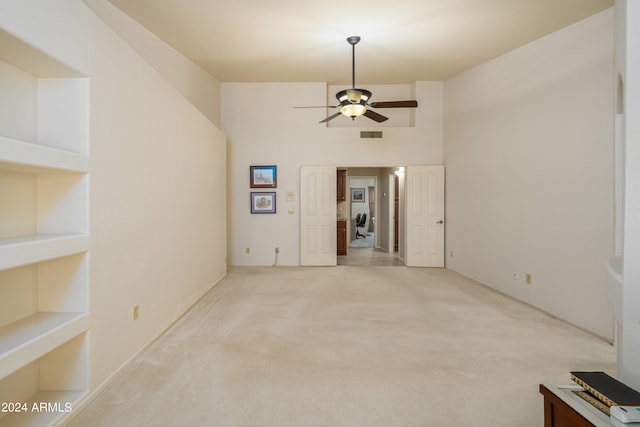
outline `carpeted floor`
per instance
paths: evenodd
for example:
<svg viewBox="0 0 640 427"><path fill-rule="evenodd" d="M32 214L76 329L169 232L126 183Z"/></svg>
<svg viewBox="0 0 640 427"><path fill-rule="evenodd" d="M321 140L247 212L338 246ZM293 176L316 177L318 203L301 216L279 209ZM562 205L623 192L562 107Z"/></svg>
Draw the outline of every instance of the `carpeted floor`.
<svg viewBox="0 0 640 427"><path fill-rule="evenodd" d="M615 375L615 349L608 343L447 270L398 267L362 267L340 266L333 268L236 268L171 328L117 375L111 384L72 420L69 426L368 426L410 426L539 427L543 425L543 407L538 383L569 384L569 370L603 370Z"/></svg>

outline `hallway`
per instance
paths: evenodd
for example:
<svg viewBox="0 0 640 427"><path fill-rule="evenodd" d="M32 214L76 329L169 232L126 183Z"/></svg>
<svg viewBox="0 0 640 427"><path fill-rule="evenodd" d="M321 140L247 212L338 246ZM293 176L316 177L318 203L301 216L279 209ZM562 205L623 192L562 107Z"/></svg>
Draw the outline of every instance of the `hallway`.
<svg viewBox="0 0 640 427"><path fill-rule="evenodd" d="M350 242L347 255L341 255L337 257L337 264L348 266L405 266L404 261L395 253L391 254L378 248L374 248L375 244L375 232L366 232L363 237L359 237Z"/></svg>
<svg viewBox="0 0 640 427"><path fill-rule="evenodd" d="M403 260L398 257L397 253L391 254L376 248L370 247L349 247L347 255L339 256L337 258L338 265L343 266L404 266Z"/></svg>

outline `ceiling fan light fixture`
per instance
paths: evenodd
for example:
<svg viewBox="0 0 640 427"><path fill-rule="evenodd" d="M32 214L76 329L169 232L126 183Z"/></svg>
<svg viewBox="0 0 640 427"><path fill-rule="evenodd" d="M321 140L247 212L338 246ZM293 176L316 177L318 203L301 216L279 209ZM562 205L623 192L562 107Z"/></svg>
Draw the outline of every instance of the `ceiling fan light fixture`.
<svg viewBox="0 0 640 427"><path fill-rule="evenodd" d="M359 91L355 89L350 89L346 90L346 95L349 102L354 103L359 103L362 98L363 94Z"/></svg>
<svg viewBox="0 0 640 427"><path fill-rule="evenodd" d="M352 88L340 91L336 94L336 97L341 104L348 102L354 104L359 104L364 103L365 105L370 98L372 94L370 91L363 89Z"/></svg>
<svg viewBox="0 0 640 427"><path fill-rule="evenodd" d="M340 110L343 115L350 117L357 117L362 115L366 112L366 108L364 104L358 103L354 104L348 103L343 105Z"/></svg>

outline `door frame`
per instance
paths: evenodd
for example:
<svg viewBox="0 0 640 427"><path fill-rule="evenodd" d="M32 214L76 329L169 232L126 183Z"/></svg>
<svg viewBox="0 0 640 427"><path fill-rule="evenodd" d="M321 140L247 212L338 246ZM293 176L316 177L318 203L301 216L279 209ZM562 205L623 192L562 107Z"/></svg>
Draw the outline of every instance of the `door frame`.
<svg viewBox="0 0 640 427"><path fill-rule="evenodd" d="M400 210L400 178L395 172L393 175L393 214L392 218L393 230L392 236L393 234L393 250L392 248L393 253L399 252L399 232Z"/></svg>
<svg viewBox="0 0 640 427"><path fill-rule="evenodd" d="M398 255L405 265L410 266L437 267L444 267L444 255L445 251L444 240L444 165L427 165L423 166L406 166L402 167L394 166L330 166L325 168L332 170L333 183L331 189L331 200L326 201L332 205L333 213L333 252L336 262L315 265L337 265L337 246L335 242L335 229L337 220L336 201L336 174L338 167L349 169L363 168L380 169L395 169L394 178L394 195L399 194L398 213L395 220L389 217L386 221L393 221L398 223L398 232L394 231L393 239L390 238L389 246L392 247L397 235L398 243ZM411 225L410 213L408 209L408 191L413 191L408 181L408 169L419 170L423 168L440 168L442 180L441 184L442 212L436 225L442 228L442 234L439 239L441 244L441 261L433 265L425 265L420 263L408 262L408 251L413 237L407 235ZM379 215L381 204L379 200L381 192L380 187L380 174L374 177L376 196L376 217L378 222L375 226L379 232L381 227ZM304 212L303 205L306 195L301 181L300 194L301 205L300 210L302 216ZM303 262L303 232L301 228L301 246L300 251L301 265L312 265ZM349 220L351 215L350 208L350 190L349 193ZM363 176L361 178L371 178L371 176ZM395 213L395 202L392 201ZM300 168L310 168L308 165ZM301 227L304 225L301 217ZM396 181L400 184L396 187ZM379 236L376 236L377 244ZM427 226L432 227L433 223Z"/></svg>
<svg viewBox="0 0 640 427"><path fill-rule="evenodd" d="M399 242L399 246L398 251L394 252L393 239L394 239L393 224L393 212L388 209L393 209L393 201L388 202L386 207L383 199L387 197L391 198L393 193L393 181L396 174L403 176L405 167L396 165L369 166L348 166L341 163L336 169L346 169L352 171L355 169L368 169L378 171L374 174L366 174L354 176L348 173L347 182L347 188L351 178L373 179L375 184L375 191L376 195L375 206L375 225L376 247L383 247L385 253L396 254L403 264L405 263L404 254L404 220L403 216L405 211L403 207L404 179L400 178L402 188L398 191L400 198L399 214L395 217L399 224L399 230L396 234ZM382 246L382 229L389 236L385 236L389 239ZM351 220L351 204L348 200L347 217ZM385 218L382 217L384 213Z"/></svg>
<svg viewBox="0 0 640 427"><path fill-rule="evenodd" d="M380 204L378 200L379 196L379 176L369 175L354 176L348 175L347 180L348 206L348 221L351 222L351 218L353 215L352 202L350 200L350 182L352 179L373 180L374 194L375 199L374 202L374 210L373 215L369 210L367 225L373 220L374 222L374 227L378 227L379 209ZM375 239L374 244L374 248L379 246L379 240L380 236L378 231L374 230ZM365 193L369 196L368 186L365 189ZM365 168L368 169L383 169L377 167ZM362 167L350 167L351 170L360 168ZM366 203L368 208L370 203Z"/></svg>

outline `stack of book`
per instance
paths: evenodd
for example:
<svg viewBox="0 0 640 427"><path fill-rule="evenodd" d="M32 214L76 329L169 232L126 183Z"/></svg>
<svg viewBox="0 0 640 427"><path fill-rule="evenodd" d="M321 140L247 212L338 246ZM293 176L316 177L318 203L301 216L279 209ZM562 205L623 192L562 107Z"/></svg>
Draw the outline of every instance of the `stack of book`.
<svg viewBox="0 0 640 427"><path fill-rule="evenodd" d="M603 372L592 372L574 371L569 374L571 374L571 380L575 382L582 387L585 391L575 391L576 394L596 407L609 416L611 406L640 406L640 393Z"/></svg>

